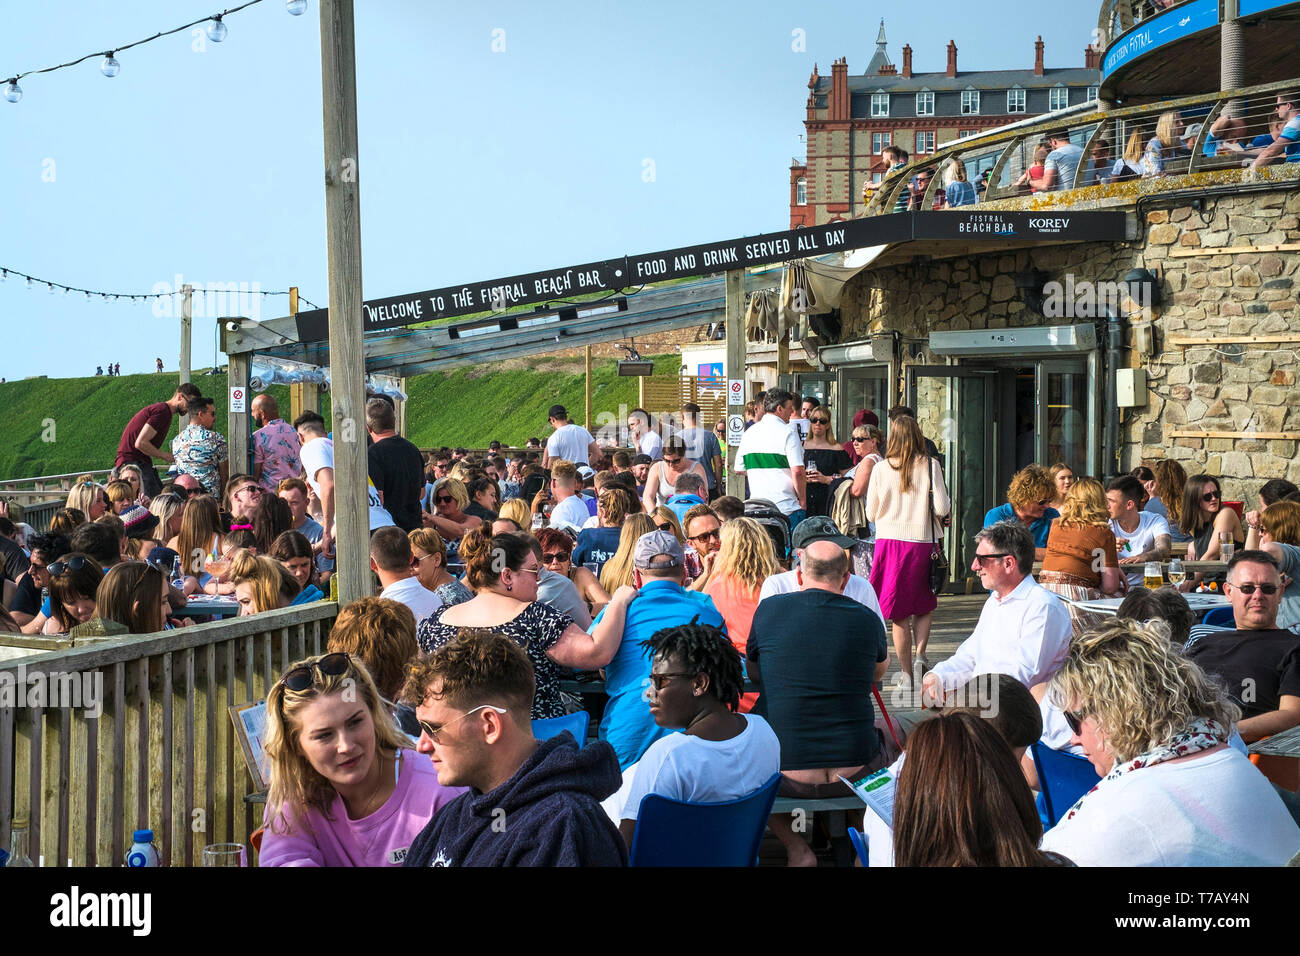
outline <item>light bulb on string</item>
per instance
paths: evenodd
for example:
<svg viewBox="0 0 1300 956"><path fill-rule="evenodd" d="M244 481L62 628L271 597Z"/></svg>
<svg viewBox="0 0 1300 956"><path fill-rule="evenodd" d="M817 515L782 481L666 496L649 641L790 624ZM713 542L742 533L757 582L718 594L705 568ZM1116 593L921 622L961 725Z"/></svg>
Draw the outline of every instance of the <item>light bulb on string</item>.
<svg viewBox="0 0 1300 956"><path fill-rule="evenodd" d="M91 294L89 291L85 291L85 298L88 302L90 300Z"/></svg>
<svg viewBox="0 0 1300 956"><path fill-rule="evenodd" d="M221 15L216 15L206 28L206 32L209 39L213 42L221 42L228 36L228 29L222 20Z"/></svg>
<svg viewBox="0 0 1300 956"><path fill-rule="evenodd" d="M51 283L47 283L47 290L49 294L53 295L55 290L55 286Z"/></svg>
<svg viewBox="0 0 1300 956"><path fill-rule="evenodd" d="M21 87L19 86L16 78L11 78L8 82L5 88L4 95L7 101L11 103L17 103L22 97L23 93Z"/></svg>
<svg viewBox="0 0 1300 956"><path fill-rule="evenodd" d="M33 288L32 287L32 279L29 277L27 277L26 282L26 287L29 289Z"/></svg>
<svg viewBox="0 0 1300 956"><path fill-rule="evenodd" d="M107 77L115 77L120 71L120 64L114 55L114 51L109 51L102 62L100 68L102 74Z"/></svg>
<svg viewBox="0 0 1300 956"><path fill-rule="evenodd" d="M290 15L298 16L305 12L307 5L307 0L286 0L286 10Z"/></svg>

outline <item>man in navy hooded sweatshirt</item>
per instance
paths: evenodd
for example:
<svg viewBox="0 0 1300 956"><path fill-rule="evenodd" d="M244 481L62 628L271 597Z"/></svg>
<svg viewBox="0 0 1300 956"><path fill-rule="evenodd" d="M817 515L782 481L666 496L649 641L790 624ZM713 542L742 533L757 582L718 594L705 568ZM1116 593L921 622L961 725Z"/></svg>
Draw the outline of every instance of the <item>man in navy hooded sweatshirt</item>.
<svg viewBox="0 0 1300 956"><path fill-rule="evenodd" d="M430 755L442 786L467 786L471 790L437 812L411 845L405 866L626 866L627 846L599 804L622 784L618 761L612 747L601 741L581 749L568 731L545 742L533 738L529 716L535 689L532 666L524 652L507 636L476 630L413 662L403 697L414 709L422 728L417 750Z"/></svg>

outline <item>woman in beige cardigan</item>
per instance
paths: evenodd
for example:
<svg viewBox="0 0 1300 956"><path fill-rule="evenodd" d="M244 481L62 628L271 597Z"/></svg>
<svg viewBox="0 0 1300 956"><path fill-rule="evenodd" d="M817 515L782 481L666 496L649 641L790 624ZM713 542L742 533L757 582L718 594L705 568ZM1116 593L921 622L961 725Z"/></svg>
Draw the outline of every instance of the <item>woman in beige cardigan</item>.
<svg viewBox="0 0 1300 956"><path fill-rule="evenodd" d="M934 516L941 518L949 514L950 502L939 461L926 455L919 425L911 416L900 416L890 424L885 458L872 469L867 492L866 515L875 525L876 538L870 581L877 594L884 616L891 621L894 644L901 671L897 685L902 689L912 688L913 637L919 662L928 668L926 650L936 598L928 584L934 541L941 538L942 528L930 512L930 499L933 492Z"/></svg>

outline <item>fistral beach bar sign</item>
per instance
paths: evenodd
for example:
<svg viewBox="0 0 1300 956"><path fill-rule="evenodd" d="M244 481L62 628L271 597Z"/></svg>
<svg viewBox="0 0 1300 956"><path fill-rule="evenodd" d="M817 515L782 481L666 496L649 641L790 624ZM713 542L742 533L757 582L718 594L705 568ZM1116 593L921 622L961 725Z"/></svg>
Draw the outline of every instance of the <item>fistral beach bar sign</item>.
<svg viewBox="0 0 1300 956"><path fill-rule="evenodd" d="M959 209L939 212L896 213L618 258L364 302L364 332L398 328L461 315L502 311L522 305L552 302L590 293L614 293L658 281L713 274L748 267L918 239L991 240L1124 240L1125 214L1119 211L982 213ZM328 310L318 309L296 315L300 342L320 341L328 337Z"/></svg>

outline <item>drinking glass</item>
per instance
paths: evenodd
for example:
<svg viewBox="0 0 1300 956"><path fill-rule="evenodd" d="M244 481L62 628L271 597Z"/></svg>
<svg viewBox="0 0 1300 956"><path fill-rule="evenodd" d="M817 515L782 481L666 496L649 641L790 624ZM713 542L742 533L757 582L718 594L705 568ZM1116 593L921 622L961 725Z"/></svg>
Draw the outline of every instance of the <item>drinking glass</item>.
<svg viewBox="0 0 1300 956"><path fill-rule="evenodd" d="M1230 532L1220 532L1219 536L1221 555L1221 560L1226 561L1230 560L1234 552L1235 545Z"/></svg>
<svg viewBox="0 0 1300 956"><path fill-rule="evenodd" d="M1163 583L1163 578L1160 562L1146 562L1144 569L1144 586L1151 590L1159 589Z"/></svg>
<svg viewBox="0 0 1300 956"><path fill-rule="evenodd" d="M1169 582L1176 587L1184 583L1186 579L1186 572L1182 560L1175 558L1170 561L1168 571Z"/></svg>
<svg viewBox="0 0 1300 956"><path fill-rule="evenodd" d="M220 843L205 846L202 851L202 867L247 867L246 850L243 844L233 843Z"/></svg>

